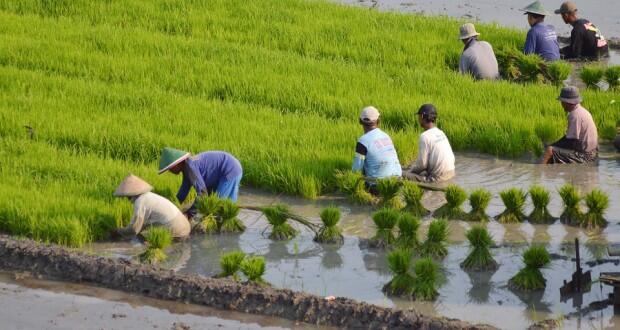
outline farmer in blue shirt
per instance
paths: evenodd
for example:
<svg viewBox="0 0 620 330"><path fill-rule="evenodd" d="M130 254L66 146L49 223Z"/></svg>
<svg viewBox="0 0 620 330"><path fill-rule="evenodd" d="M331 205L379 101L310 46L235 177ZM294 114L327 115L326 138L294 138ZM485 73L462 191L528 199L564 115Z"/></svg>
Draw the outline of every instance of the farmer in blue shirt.
<svg viewBox="0 0 620 330"><path fill-rule="evenodd" d="M534 53L539 55L547 62L555 61L560 59L560 50L556 33L553 26L544 24L545 15L548 15L538 0L534 2L522 10L529 16L527 16L528 22L531 28L528 32L524 49L524 54L530 54Z"/></svg>

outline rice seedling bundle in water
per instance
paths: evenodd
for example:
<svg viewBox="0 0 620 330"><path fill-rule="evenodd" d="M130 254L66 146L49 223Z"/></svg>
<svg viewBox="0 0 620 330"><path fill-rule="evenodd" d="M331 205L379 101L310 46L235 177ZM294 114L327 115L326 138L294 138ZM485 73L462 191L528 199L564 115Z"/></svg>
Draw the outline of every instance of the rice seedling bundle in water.
<svg viewBox="0 0 620 330"><path fill-rule="evenodd" d="M431 212L425 208L422 204L422 199L424 191L418 185L411 181L405 180L402 184L402 195L406 205L405 208L406 210L415 216L422 217L427 215Z"/></svg>
<svg viewBox="0 0 620 330"><path fill-rule="evenodd" d="M421 255L428 257L438 258L442 258L446 256L448 252L447 248L448 230L448 222L443 219L439 219L431 222L429 226L427 234L427 238L421 246Z"/></svg>
<svg viewBox="0 0 620 330"><path fill-rule="evenodd" d="M393 274L393 278L383 287L383 291L390 295L405 297L411 297L413 293L414 279L410 273L410 269L412 260L412 252L408 249L400 248L392 251L387 255L389 269Z"/></svg>
<svg viewBox="0 0 620 330"><path fill-rule="evenodd" d="M438 265L430 258L424 258L416 261L414 267L415 279L413 287L413 292L416 300L430 301L435 300L438 295L437 284L439 274L438 273Z"/></svg>
<svg viewBox="0 0 620 330"><path fill-rule="evenodd" d="M500 192L500 196L503 202L506 209L499 215L497 217L497 221L504 223L515 223L524 221L526 217L524 213L524 208L526 200L526 193L522 190L518 188L513 188Z"/></svg>
<svg viewBox="0 0 620 330"><path fill-rule="evenodd" d="M417 236L417 232L420 225L420 221L416 217L411 214L407 213L402 213L398 221L399 235L396 241L397 246L401 248L414 248L419 246L419 242Z"/></svg>
<svg viewBox="0 0 620 330"><path fill-rule="evenodd" d="M243 274L247 277L248 281L254 283L263 285L268 284L262 278L265 272L266 266L264 257L254 256L246 258L242 261L240 267Z"/></svg>
<svg viewBox="0 0 620 330"><path fill-rule="evenodd" d="M510 279L509 284L516 289L526 291L531 291L544 289L546 285L546 281L541 271L541 269L547 266L551 262L550 255L543 246L533 246L523 253L524 268L518 272L515 276Z"/></svg>
<svg viewBox="0 0 620 330"><path fill-rule="evenodd" d="M375 197L371 193L366 190L364 177L360 172L346 171L339 171L337 170L334 175L338 189L347 196L352 203L363 205L373 204L375 201Z"/></svg>
<svg viewBox="0 0 620 330"><path fill-rule="evenodd" d="M198 224L194 226L193 230L199 233L205 233L209 234L218 232L220 229L220 224L217 219L220 208L222 203L218 196L214 193L212 194L204 195L197 198L196 206L199 213L202 217Z"/></svg>
<svg viewBox="0 0 620 330"><path fill-rule="evenodd" d="M613 90L618 90L620 86L620 66L609 66L605 72L605 79L606 81L609 85L610 90L615 91Z"/></svg>
<svg viewBox="0 0 620 330"><path fill-rule="evenodd" d="M164 261L167 257L164 251L172 242L172 236L170 232L167 228L161 227L152 227L147 230L145 235L145 239L147 243L147 248L139 257L142 262L154 264Z"/></svg>
<svg viewBox="0 0 620 330"><path fill-rule="evenodd" d="M319 230L315 238L315 241L323 243L342 243L344 239L340 229L337 225L340 220L340 210L336 206L332 206L322 210L320 215L323 225Z"/></svg>
<svg viewBox="0 0 620 330"><path fill-rule="evenodd" d="M400 211L390 208L382 208L373 214L372 218L376 226L376 232L375 236L371 239L372 245L376 247L386 247L394 243L395 239L393 234L393 230L398 221L400 217Z"/></svg>
<svg viewBox="0 0 620 330"><path fill-rule="evenodd" d="M550 194L544 187L535 185L530 188L529 193L534 208L529 217L528 218L530 222L542 224L547 223L551 223L555 220L553 216L549 213L548 207L550 200Z"/></svg>
<svg viewBox="0 0 620 330"><path fill-rule="evenodd" d="M462 209L462 205L467 199L467 193L460 187L456 185L451 185L446 188L445 196L447 203L435 211L434 216L441 218L444 218L452 220L455 219L465 219L465 213Z"/></svg>
<svg viewBox="0 0 620 330"><path fill-rule="evenodd" d="M404 207L403 202L399 194L401 183L399 179L395 177L386 178L377 180L376 184L376 188L381 199L381 205L384 207L388 207L396 209L400 209Z"/></svg>
<svg viewBox="0 0 620 330"><path fill-rule="evenodd" d="M472 191L469 197L469 201L471 206L471 210L466 219L470 221L476 221L483 222L489 220L489 216L486 214L486 210L492 198L491 193L484 189L478 189L473 191Z"/></svg>
<svg viewBox="0 0 620 330"><path fill-rule="evenodd" d="M239 271L241 264L245 258L245 254L241 251L232 251L221 255L220 260L220 265L223 271L217 277L233 277L234 281L239 279L237 273Z"/></svg>
<svg viewBox="0 0 620 330"><path fill-rule="evenodd" d="M272 228L269 238L276 240L289 240L297 235L297 231L287 222L289 211L288 206L281 204L279 204L272 207L263 208L263 213L266 217L268 222L271 224Z"/></svg>
<svg viewBox="0 0 620 330"><path fill-rule="evenodd" d="M552 83L557 86L561 86L565 80L567 80L570 75L572 71L572 65L564 61L555 61L547 65L547 73Z"/></svg>
<svg viewBox="0 0 620 330"><path fill-rule="evenodd" d="M468 257L460 264L463 269L480 271L497 269L497 263L493 258L490 252L490 248L493 243L492 238L485 227L479 226L474 226L467 232L466 236L470 243L472 249Z"/></svg>
<svg viewBox="0 0 620 330"><path fill-rule="evenodd" d="M579 74L581 79L587 87L592 89L597 88L597 84L601 81L604 75L604 69L599 65L593 65L589 66L584 66Z"/></svg>
<svg viewBox="0 0 620 330"><path fill-rule="evenodd" d="M608 224L604 217L604 214L609 205L609 199L608 195L599 189L595 189L585 196L586 205L588 209L587 213L583 216L582 225L583 226L589 229L593 229L605 227Z"/></svg>
<svg viewBox="0 0 620 330"><path fill-rule="evenodd" d="M224 199L220 201L220 206L218 212L219 217L221 218L220 231L222 233L234 233L243 232L245 229L245 227L239 218L237 217L239 213L240 209L236 203L229 199Z"/></svg>
<svg viewBox="0 0 620 330"><path fill-rule="evenodd" d="M566 184L559 189L559 194L563 202L564 209L560 217L560 221L565 224L573 225L577 225L581 224L581 220L583 216L583 214L580 208L580 202L582 198L578 190L574 185L570 184Z"/></svg>

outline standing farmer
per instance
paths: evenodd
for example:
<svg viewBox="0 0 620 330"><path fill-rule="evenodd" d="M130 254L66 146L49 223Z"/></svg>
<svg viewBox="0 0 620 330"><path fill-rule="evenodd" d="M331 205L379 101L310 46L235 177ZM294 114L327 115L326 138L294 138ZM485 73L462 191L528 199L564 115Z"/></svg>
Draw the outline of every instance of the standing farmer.
<svg viewBox="0 0 620 330"><path fill-rule="evenodd" d="M596 26L586 19L579 19L577 15L577 7L572 1L567 1L562 4L560 8L555 11L556 14L560 14L564 22L573 26L571 33L570 45L562 48L560 52L566 59L583 58L597 61L600 57L609 55L607 42L604 37Z"/></svg>
<svg viewBox="0 0 620 330"><path fill-rule="evenodd" d="M539 55L546 61L550 62L560 59L559 45L557 39L557 35L553 27L554 26L544 24L545 17L547 13L539 1L535 1L524 9L529 24L531 28L528 32L524 49L524 54L530 54L534 53Z"/></svg>
<svg viewBox="0 0 620 330"><path fill-rule="evenodd" d="M493 80L499 78L499 72L498 63L491 45L487 42L477 40L480 34L476 32L475 27L472 23L466 23L460 27L460 38L465 46L460 59L459 69L461 74L469 74L478 79L488 79Z"/></svg>

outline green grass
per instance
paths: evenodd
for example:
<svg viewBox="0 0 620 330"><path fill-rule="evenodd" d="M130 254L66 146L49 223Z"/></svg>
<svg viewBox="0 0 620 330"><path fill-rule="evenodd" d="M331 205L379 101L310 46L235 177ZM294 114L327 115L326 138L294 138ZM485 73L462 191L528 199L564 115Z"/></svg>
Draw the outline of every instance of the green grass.
<svg viewBox="0 0 620 330"><path fill-rule="evenodd" d="M220 256L220 265L222 270L218 277L231 277L235 280L239 280L237 273L240 269L241 265L245 258L245 254L241 251L231 251Z"/></svg>
<svg viewBox="0 0 620 330"><path fill-rule="evenodd" d="M563 202L564 209L560 217L561 222L565 224L573 225L577 225L581 224L583 216L580 206L580 202L582 198L578 190L574 185L570 184L564 184L559 190L559 194Z"/></svg>
<svg viewBox="0 0 620 330"><path fill-rule="evenodd" d="M597 64L593 65L584 66L581 70L579 76L588 89L596 89L598 88L596 84L602 80L605 73L605 69L601 66Z"/></svg>
<svg viewBox="0 0 620 330"><path fill-rule="evenodd" d="M172 235L168 229L164 227L152 227L147 230L145 235L145 239L147 243L147 248L139 257L142 262L154 264L164 261L167 257L164 251L172 242Z"/></svg>
<svg viewBox="0 0 620 330"><path fill-rule="evenodd" d="M447 203L442 206L434 212L434 216L442 218L446 218L452 220L464 220L466 213L462 209L462 205L467 199L467 194L464 189L456 185L449 185L445 191L445 196Z"/></svg>
<svg viewBox="0 0 620 330"><path fill-rule="evenodd" d="M320 216L323 226L319 230L314 240L318 242L325 243L337 243L341 244L344 240L341 230L337 225L340 220L341 215L338 207L334 206L331 206L326 208L321 211Z"/></svg>
<svg viewBox="0 0 620 330"><path fill-rule="evenodd" d="M422 199L424 192L416 183L406 180L402 181L402 191L401 189L402 196L406 205L405 210L418 217L422 217L427 215L431 212L425 208L422 203Z"/></svg>
<svg viewBox="0 0 620 330"><path fill-rule="evenodd" d="M524 208L527 196L527 194L522 190L518 188L512 188L500 192L500 197L504 203L505 209L502 213L497 216L497 221L504 223L512 223L523 222L526 218L524 212Z"/></svg>
<svg viewBox="0 0 620 330"><path fill-rule="evenodd" d="M604 76L605 80L609 85L609 87L611 91L618 90L620 86L620 66L616 65L617 66L611 66L606 69Z"/></svg>
<svg viewBox="0 0 620 330"><path fill-rule="evenodd" d="M383 291L392 296L411 297L413 294L415 279L410 273L410 271L412 260L412 252L408 249L397 249L392 251L387 255L388 265L390 270L394 275L392 279L383 287Z"/></svg>
<svg viewBox="0 0 620 330"><path fill-rule="evenodd" d="M372 246L384 248L389 246L394 243L395 239L393 231L394 228L398 222L401 215L400 211L390 208L382 208L375 212L372 216L373 221L376 227L376 231L375 235L371 240Z"/></svg>
<svg viewBox="0 0 620 330"><path fill-rule="evenodd" d="M509 280L509 284L514 288L518 290L527 291L541 290L545 288L546 284L546 281L540 269L546 267L551 261L550 255L543 246L533 246L524 252L523 256L523 260L525 267L519 271L516 275Z"/></svg>
<svg viewBox="0 0 620 330"><path fill-rule="evenodd" d="M177 191L181 178L167 173L158 177L156 170L161 148L168 145L191 151L227 150L239 158L244 168L243 185L313 198L336 189L334 170L350 169L356 139L363 133L356 119L361 108L371 103L382 111L382 127L392 136L403 165L415 158L420 129L412 112L430 99L442 112L438 125L446 132L454 150L470 150L512 158L540 149L534 123L549 122L560 133L565 126L564 113L556 101L557 90L554 86L497 82L477 82L446 67L463 46L455 37L460 22L456 20L371 11L318 1L288 0L243 1L239 0L187 1L170 0L109 2L110 1L0 1L0 168L0 229L11 234L75 246L106 238L110 230L118 227L118 207L110 194L129 171L145 179L160 191ZM585 90L584 101L599 127L615 127L620 115L617 92L598 95ZM481 24L476 27L494 47L522 47L525 32ZM24 124L35 128L34 139L30 139ZM601 130L603 139L613 138L609 130Z"/></svg>
<svg viewBox="0 0 620 330"><path fill-rule="evenodd" d="M599 189L593 189L590 193L585 196L585 202L588 208L587 213L583 216L582 221L582 226L592 229L601 228L606 226L607 222L604 217L604 214L609 205L609 199L608 195Z"/></svg>
<svg viewBox="0 0 620 330"><path fill-rule="evenodd" d="M396 240L396 245L402 248L410 249L419 247L420 244L417 237L417 232L420 225L420 220L413 215L409 213L402 213L397 223L399 235Z"/></svg>
<svg viewBox="0 0 620 330"><path fill-rule="evenodd" d="M243 260L240 265L240 269L247 278L249 282L262 285L266 285L267 284L262 277L264 275L266 268L266 263L264 257L252 256L253 257L248 257Z"/></svg>
<svg viewBox="0 0 620 330"><path fill-rule="evenodd" d="M366 190L365 183L363 175L359 172L336 170L334 176L338 190L346 195L351 203L362 205L372 204L376 204L376 199L371 193Z"/></svg>
<svg viewBox="0 0 620 330"><path fill-rule="evenodd" d="M498 265L496 261L493 258L490 252L490 248L493 243L492 237L491 236L485 227L479 226L474 226L467 232L466 236L470 243L472 249L469 255L460 265L463 269L480 271L485 270L492 270L497 269Z"/></svg>
<svg viewBox="0 0 620 330"><path fill-rule="evenodd" d="M489 220L489 216L486 214L486 210L491 200L492 196L490 192L484 189L476 189L470 193L469 200L471 207L471 212L467 215L466 220L471 221L485 222Z"/></svg>
<svg viewBox="0 0 620 330"><path fill-rule="evenodd" d="M436 258L440 259L445 257L448 253L447 246L447 241L449 232L448 227L448 222L443 219L438 219L432 221L429 226L427 234L427 238L421 246L420 251L422 256Z"/></svg>
<svg viewBox="0 0 620 330"><path fill-rule="evenodd" d="M405 206L403 202L399 193L401 189L401 182L398 178L394 177L390 177L377 180L376 185L377 192L380 197L380 205L384 207L388 207L396 209L400 209Z"/></svg>
<svg viewBox="0 0 620 330"><path fill-rule="evenodd" d="M416 300L422 300L431 301L436 299L439 294L437 290L438 285L437 283L439 275L437 265L431 258L424 258L416 261L415 266L414 264L415 280L413 290Z"/></svg>
<svg viewBox="0 0 620 330"><path fill-rule="evenodd" d="M547 65L547 72L552 83L557 86L561 86L565 80L567 80L571 73L573 69L572 64L562 61L555 61Z"/></svg>
<svg viewBox="0 0 620 330"><path fill-rule="evenodd" d="M546 224L554 222L555 218L549 213L548 207L550 200L550 195L548 190L541 186L535 185L529 188L529 195L532 201L534 208L530 214L528 220L533 223Z"/></svg>
<svg viewBox="0 0 620 330"><path fill-rule="evenodd" d="M196 206L202 218L192 229L193 232L200 233L212 234L220 231L221 222L222 221L218 222L217 216L220 210L221 205L221 201L215 192L211 194L205 195L197 198Z"/></svg>
<svg viewBox="0 0 620 330"><path fill-rule="evenodd" d="M262 212L265 216L267 220L272 227L269 237L274 240L289 240L296 236L298 232L287 222L288 218L288 214L290 213L288 206L281 204L277 204L277 205L270 207L263 208Z"/></svg>
<svg viewBox="0 0 620 330"><path fill-rule="evenodd" d="M245 226L238 217L240 210L239 206L234 202L229 199L221 199L218 211L218 215L221 220L219 227L220 233L237 233L245 231Z"/></svg>

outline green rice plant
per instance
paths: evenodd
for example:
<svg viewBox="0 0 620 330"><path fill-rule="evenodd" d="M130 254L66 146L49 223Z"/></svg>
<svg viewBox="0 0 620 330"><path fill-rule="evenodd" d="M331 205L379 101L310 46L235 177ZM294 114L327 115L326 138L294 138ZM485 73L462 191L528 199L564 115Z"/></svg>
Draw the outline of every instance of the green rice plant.
<svg viewBox="0 0 620 330"><path fill-rule="evenodd" d="M364 176L359 172L336 170L334 175L339 191L347 195L347 196L352 203L363 205L373 204L375 201L375 197L366 190Z"/></svg>
<svg viewBox="0 0 620 330"><path fill-rule="evenodd" d="M379 247L384 248L389 246L394 243L395 240L393 232L393 229L397 223L400 217L400 211L390 208L383 208L374 213L372 217L376 227L376 231L375 235L371 240L371 244L375 247Z"/></svg>
<svg viewBox="0 0 620 330"><path fill-rule="evenodd" d="M222 271L217 277L232 277L236 281L240 280L237 274L241 266L241 265L245 258L245 254L241 251L237 250L233 251L220 255L220 264Z"/></svg>
<svg viewBox="0 0 620 330"><path fill-rule="evenodd" d="M550 195L548 191L542 186L534 185L529 190L529 194L533 204L534 208L530 214L528 218L530 222L544 224L548 223L552 223L556 219L549 213L548 207L550 200Z"/></svg>
<svg viewBox="0 0 620 330"><path fill-rule="evenodd" d="M148 229L145 235L145 239L147 243L147 248L139 257L141 262L155 264L164 261L167 257L164 251L172 242L172 235L168 229L164 227L152 227Z"/></svg>
<svg viewBox="0 0 620 330"><path fill-rule="evenodd" d="M601 228L606 226L607 222L604 217L604 214L609 205L609 199L608 195L599 189L593 189L590 193L585 196L585 202L588 208L587 212L582 218L582 226L591 229Z"/></svg>
<svg viewBox="0 0 620 330"><path fill-rule="evenodd" d="M384 207L388 207L396 209L400 209L404 207L402 200L399 194L401 186L401 181L396 177L388 177L376 181L376 188L379 195L381 199L381 205Z"/></svg>
<svg viewBox="0 0 620 330"><path fill-rule="evenodd" d="M414 279L410 272L412 257L410 249L400 248L392 251L387 255L388 265L390 270L393 274L393 278L383 287L383 291L389 295L405 297L411 297L413 293Z"/></svg>
<svg viewBox="0 0 620 330"><path fill-rule="evenodd" d="M431 222L429 226L426 239L420 248L421 255L426 257L441 258L445 257L448 253L447 247L448 231L448 222L443 219L438 219Z"/></svg>
<svg viewBox="0 0 620 330"><path fill-rule="evenodd" d="M581 69L579 76L586 86L586 87L590 89L594 89L598 88L597 85L603 78L605 72L604 68L599 65L591 65L585 66Z"/></svg>
<svg viewBox="0 0 620 330"><path fill-rule="evenodd" d="M512 188L500 192L500 196L503 202L506 209L502 213L497 216L497 221L504 223L516 223L524 221L526 217L523 211L526 202L527 194L522 190L518 188Z"/></svg>
<svg viewBox="0 0 620 330"><path fill-rule="evenodd" d="M402 213L398 221L399 236L396 240L396 245L401 248L407 249L414 248L418 247L420 244L417 237L417 232L420 225L420 220L411 214L407 213Z"/></svg>
<svg viewBox="0 0 620 330"><path fill-rule="evenodd" d="M560 217L560 221L565 224L574 225L580 225L583 217L583 214L580 208L580 202L582 198L577 188L573 185L567 183L559 189L559 194L563 202L564 209Z"/></svg>
<svg viewBox="0 0 620 330"><path fill-rule="evenodd" d="M239 207L236 203L229 199L221 199L218 211L218 216L220 217L221 221L219 228L221 233L236 233L245 231L245 226L238 217L237 217L240 211Z"/></svg>
<svg viewBox="0 0 620 330"><path fill-rule="evenodd" d="M335 243L342 244L344 240L341 230L337 225L340 220L340 211L338 207L334 206L329 206L331 207L326 208L321 211L320 215L323 225L319 230L317 234L314 239L315 241L323 243Z"/></svg>
<svg viewBox="0 0 620 330"><path fill-rule="evenodd" d="M544 77L542 73L541 67L544 62L540 56L536 54L529 54L521 56L517 59L517 65L521 74L520 80L525 82L540 83L544 82Z"/></svg>
<svg viewBox="0 0 620 330"><path fill-rule="evenodd" d="M547 64L546 71L550 81L557 86L561 86L565 80L567 80L570 75L572 71L572 65L564 61L554 61L554 62Z"/></svg>
<svg viewBox="0 0 620 330"><path fill-rule="evenodd" d="M606 69L605 74L605 81L609 84L609 88L611 91L615 91L619 89L620 85L620 66L616 65L617 66L611 66Z"/></svg>
<svg viewBox="0 0 620 330"><path fill-rule="evenodd" d="M457 219L465 219L465 213L462 209L462 205L467 199L467 193L460 187L456 185L449 185L445 191L445 196L447 203L436 210L434 214L436 217L445 218L450 220Z"/></svg>
<svg viewBox="0 0 620 330"><path fill-rule="evenodd" d="M482 271L485 270L492 270L497 269L498 265L496 261L493 258L490 252L490 248L493 243L492 237L491 236L485 227L479 226L474 226L467 232L466 236L470 243L472 249L469 255L461 264L461 268L468 270Z"/></svg>
<svg viewBox="0 0 620 330"><path fill-rule="evenodd" d="M406 205L405 210L413 214L414 216L421 217L428 215L431 212L425 208L422 203L422 199L424 191L416 183L406 180L402 182L402 195Z"/></svg>
<svg viewBox="0 0 620 330"><path fill-rule="evenodd" d="M544 123L540 123L536 125L535 130L536 135L544 145L547 145L553 142L556 138L556 130L554 126L550 123L546 122Z"/></svg>
<svg viewBox="0 0 620 330"><path fill-rule="evenodd" d="M492 198L491 193L484 189L477 189L472 191L469 197L469 201L471 206L471 210L466 219L470 221L475 221L484 222L489 220L489 216L486 214L486 210Z"/></svg>
<svg viewBox="0 0 620 330"><path fill-rule="evenodd" d="M264 274L266 269L266 265L264 257L255 256L244 259L240 265L240 269L247 278L249 282L261 285L267 285L263 278L262 278Z"/></svg>
<svg viewBox="0 0 620 330"><path fill-rule="evenodd" d="M222 206L222 202L215 192L211 194L201 196L196 199L196 207L199 213L202 217L196 225L194 226L193 231L200 233L212 234L218 232L220 229L221 223L219 223L217 218L219 213Z"/></svg>
<svg viewBox="0 0 620 330"><path fill-rule="evenodd" d="M265 216L272 227L271 234L270 232L269 238L275 240L289 240L297 235L297 231L291 225L287 223L288 218L289 210L287 206L282 204L277 204L277 205L270 207L263 208L262 212Z"/></svg>
<svg viewBox="0 0 620 330"><path fill-rule="evenodd" d="M439 277L437 264L430 258L424 258L416 261L414 267L415 279L413 287L413 292L416 300L431 301L436 299L438 295L438 277Z"/></svg>
<svg viewBox="0 0 620 330"><path fill-rule="evenodd" d="M509 281L510 286L518 290L527 291L532 291L544 289L546 285L546 281L540 269L546 267L551 262L550 255L543 246L533 246L524 252L523 257L523 261L526 266L522 269L513 277Z"/></svg>

